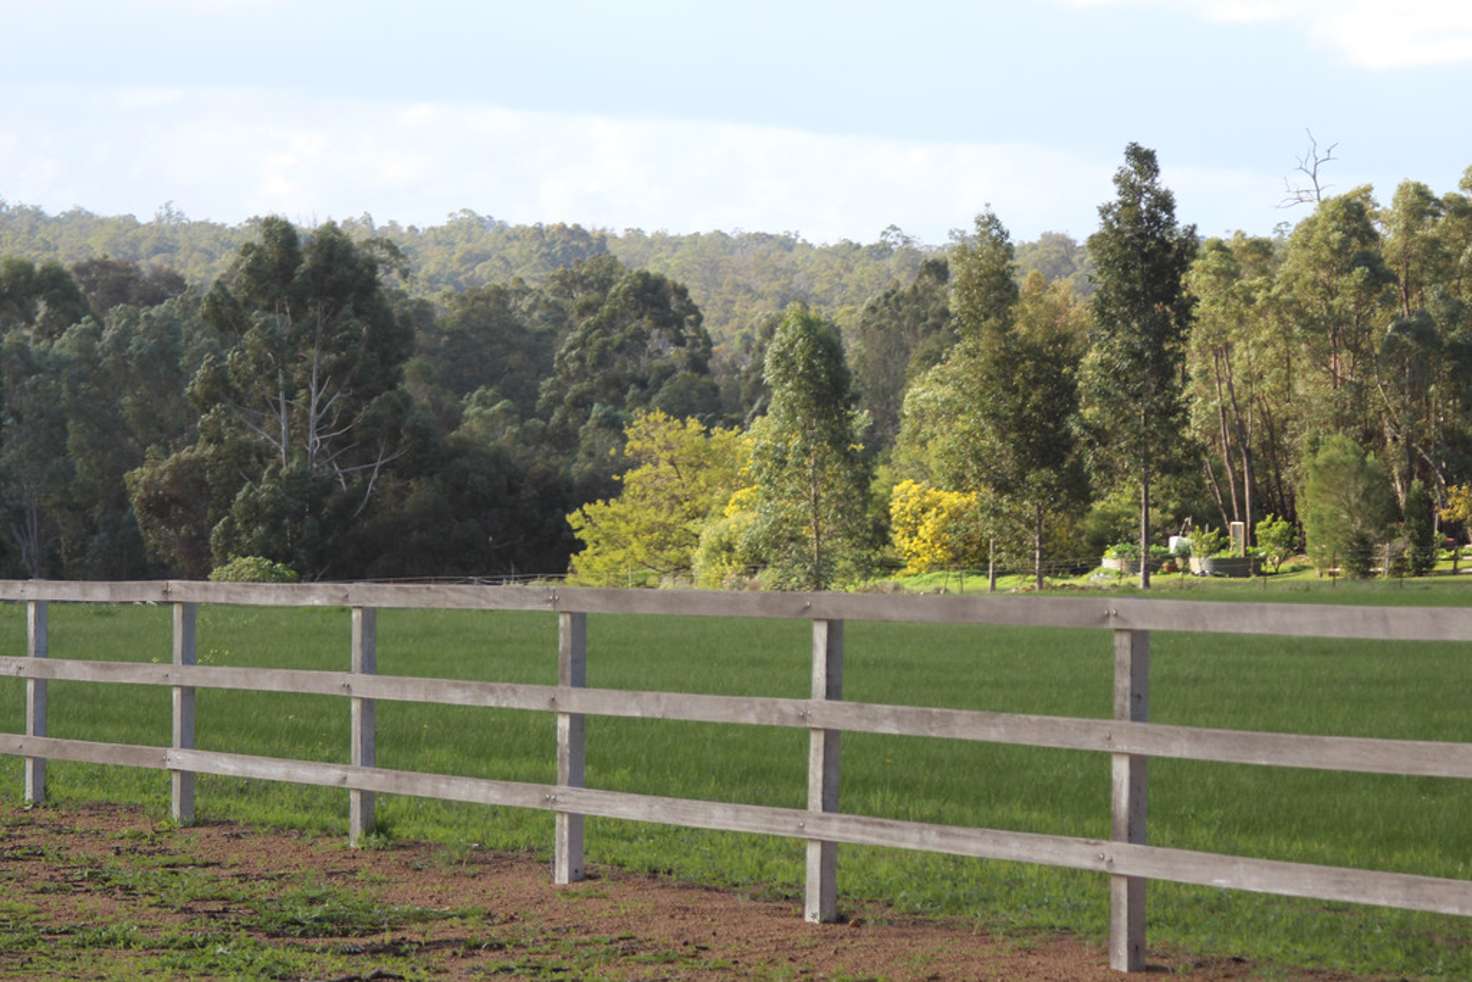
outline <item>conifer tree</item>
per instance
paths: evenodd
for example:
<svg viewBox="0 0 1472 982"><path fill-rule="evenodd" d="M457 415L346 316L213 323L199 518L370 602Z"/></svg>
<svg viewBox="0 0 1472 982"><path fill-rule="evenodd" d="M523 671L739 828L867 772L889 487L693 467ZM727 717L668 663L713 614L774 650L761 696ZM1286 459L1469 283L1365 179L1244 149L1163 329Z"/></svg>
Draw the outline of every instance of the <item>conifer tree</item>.
<svg viewBox="0 0 1472 982"><path fill-rule="evenodd" d="M1193 304L1182 283L1197 249L1195 227L1176 224L1174 195L1159 182L1160 171L1155 152L1132 142L1125 149L1125 164L1115 174L1116 199L1099 206L1101 228L1088 241L1089 254L1095 265L1094 323L1089 384L1096 432L1115 463L1135 470L1140 480L1140 555L1149 555L1151 478L1180 438L1185 425L1184 357ZM1141 588L1149 588L1149 564L1141 562Z"/></svg>

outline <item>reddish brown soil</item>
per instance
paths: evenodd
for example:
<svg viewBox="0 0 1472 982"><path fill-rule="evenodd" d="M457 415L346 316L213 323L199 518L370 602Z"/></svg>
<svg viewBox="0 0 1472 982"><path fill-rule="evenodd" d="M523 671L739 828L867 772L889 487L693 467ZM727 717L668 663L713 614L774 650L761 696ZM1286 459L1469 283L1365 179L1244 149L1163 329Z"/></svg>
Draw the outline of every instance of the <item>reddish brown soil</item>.
<svg viewBox="0 0 1472 982"><path fill-rule="evenodd" d="M0 805L0 888L6 901L28 905L48 938L75 937L83 926L136 923L149 938L165 931L200 931L225 926L323 960L304 975L325 978L474 977L748 978L1038 979L1061 980L1113 979L1102 945L1067 937L1022 939L990 937L964 921L902 918L874 905L851 911L847 923L809 926L793 902L775 902L608 869L596 869L585 883L559 889L551 884L546 866L529 857L410 844L354 852L337 839L212 824L181 830L156 825L137 810L105 806L27 811ZM195 884L211 882L264 895L306 882L370 898L376 903L430 909L436 918L348 936L309 938L271 936L248 901L129 885L95 871L145 867L159 884L159 869L188 868ZM107 976L110 959L124 975L149 946L112 950L103 942L58 965L58 944L0 953L0 973L21 977L37 974ZM1156 952L1154 970L1213 980L1259 977L1260 970L1234 959L1200 961Z"/></svg>

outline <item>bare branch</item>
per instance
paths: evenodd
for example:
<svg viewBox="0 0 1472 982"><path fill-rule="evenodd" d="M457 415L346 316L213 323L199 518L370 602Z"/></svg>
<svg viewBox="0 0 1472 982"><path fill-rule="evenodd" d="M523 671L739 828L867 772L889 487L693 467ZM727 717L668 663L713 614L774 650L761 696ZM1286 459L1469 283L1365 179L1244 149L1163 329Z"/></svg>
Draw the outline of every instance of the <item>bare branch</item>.
<svg viewBox="0 0 1472 982"><path fill-rule="evenodd" d="M1288 177L1284 177L1285 196L1276 206L1281 209L1293 207L1300 204L1317 204L1322 201L1324 193L1331 189L1332 185L1322 184L1320 178L1320 166L1337 159L1334 155L1338 143L1331 144L1321 154L1311 130L1306 129L1310 147L1297 160L1297 171L1308 178L1308 184L1295 184Z"/></svg>

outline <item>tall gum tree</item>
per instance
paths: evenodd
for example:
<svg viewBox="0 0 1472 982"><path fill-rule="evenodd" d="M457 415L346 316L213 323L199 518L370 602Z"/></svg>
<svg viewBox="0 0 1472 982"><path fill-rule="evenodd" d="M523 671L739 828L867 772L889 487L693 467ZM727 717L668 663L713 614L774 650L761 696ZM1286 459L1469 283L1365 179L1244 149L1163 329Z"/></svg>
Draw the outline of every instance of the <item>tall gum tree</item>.
<svg viewBox="0 0 1472 982"><path fill-rule="evenodd" d="M1020 562L1023 557L1005 540L1030 541L1035 586L1043 587L1046 520L1086 501L1088 487L1078 441L1078 369L1086 332L1087 315L1063 281L1050 285L1040 272L1030 274L1019 291L1011 239L996 215L988 211L977 217L973 233L958 243L951 256L955 329L962 337L940 366L924 374L907 397L900 465L914 476L931 478L975 503L976 523L989 540L1003 539L1003 554ZM989 559L999 555L989 544ZM927 463L916 468L917 456Z"/></svg>
<svg viewBox="0 0 1472 982"><path fill-rule="evenodd" d="M767 350L765 365L771 400L769 412L755 427L752 472L758 490L754 534L769 562L769 575L775 586L826 590L844 569L854 566L868 548L867 497L870 481L869 466L860 443L867 420L855 408L850 375L837 327L805 309L790 308Z"/></svg>
<svg viewBox="0 0 1472 982"><path fill-rule="evenodd" d="M190 385L190 396L202 415L196 446L148 462L129 479L133 504L149 540L162 543L159 526L186 507L175 496L188 493L206 473L212 500L204 528L196 528L196 538L207 534L215 562L255 552L290 563L306 576L321 575L329 567L332 539L365 511L389 465L403 453L403 425L409 411L399 383L413 344L412 328L397 317L381 283L381 273L401 260L393 246L378 242L354 243L332 222L312 231L305 241L287 220L274 217L261 221L258 240L243 246L231 271L206 296L202 315L219 336L223 356L206 355ZM197 575L203 543L176 544ZM152 480L170 473L190 480Z"/></svg>
<svg viewBox="0 0 1472 982"><path fill-rule="evenodd" d="M1093 299L1094 321L1088 386L1095 429L1109 457L1119 465L1132 467L1140 477L1140 510L1141 588L1149 588L1150 492L1152 473L1179 442L1185 424L1184 359L1193 306L1182 282L1198 248L1194 226L1178 226L1173 194L1159 182L1160 170L1154 151L1131 142L1125 149L1125 164L1114 174L1115 199L1100 206L1100 229L1087 241L1096 289Z"/></svg>

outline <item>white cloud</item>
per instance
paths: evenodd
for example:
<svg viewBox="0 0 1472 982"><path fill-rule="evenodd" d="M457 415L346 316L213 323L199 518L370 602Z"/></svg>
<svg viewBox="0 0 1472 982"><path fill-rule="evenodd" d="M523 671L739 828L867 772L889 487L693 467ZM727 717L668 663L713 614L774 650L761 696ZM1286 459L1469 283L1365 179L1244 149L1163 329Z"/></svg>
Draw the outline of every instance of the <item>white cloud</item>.
<svg viewBox="0 0 1472 982"><path fill-rule="evenodd" d="M1472 4L1465 0L1063 0L1074 7L1105 7L1128 6L1182 11L1217 23L1282 24L1304 33L1315 44L1335 51L1352 64L1369 69L1391 69L1472 62Z"/></svg>
<svg viewBox="0 0 1472 982"><path fill-rule="evenodd" d="M1119 160L1029 144L920 142L725 123L514 111L496 106L442 102L341 101L257 89L31 89L24 100L0 88L0 198L61 210L77 205L102 213L149 215L166 200L194 217L233 222L258 214L279 213L307 222L362 214L424 225L465 207L512 222L572 222L616 229L797 231L814 241L871 240L893 222L926 241L939 242L989 202L1020 239L1051 228L1085 236L1096 224L1096 206L1113 194L1109 179ZM1280 194L1280 177L1168 165L1164 178L1196 215L1204 204L1242 224L1267 228L1273 218L1244 212L1243 200L1268 210Z"/></svg>

